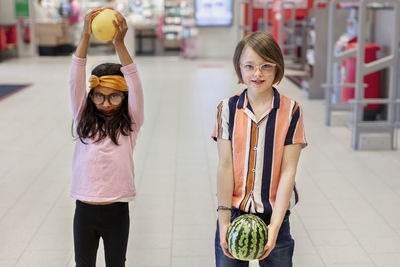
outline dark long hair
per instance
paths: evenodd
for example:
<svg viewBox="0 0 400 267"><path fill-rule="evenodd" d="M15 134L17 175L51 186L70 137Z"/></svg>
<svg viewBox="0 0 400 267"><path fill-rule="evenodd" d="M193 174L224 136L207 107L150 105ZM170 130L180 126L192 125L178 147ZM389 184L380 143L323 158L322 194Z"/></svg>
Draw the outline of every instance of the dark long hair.
<svg viewBox="0 0 400 267"><path fill-rule="evenodd" d="M93 88L87 96L85 105L78 122L76 131L81 142L87 144L84 139L88 138L93 140L93 142L99 142L109 136L114 143L118 146L118 138L120 134L127 136L133 131L131 125L132 121L128 111L128 92L123 92L125 96L120 107L111 113L106 115L97 109L95 104L91 100L90 96L93 92ZM99 77L107 75L117 75L124 76L120 70L122 66L121 64L109 63L103 63L94 68L91 74Z"/></svg>

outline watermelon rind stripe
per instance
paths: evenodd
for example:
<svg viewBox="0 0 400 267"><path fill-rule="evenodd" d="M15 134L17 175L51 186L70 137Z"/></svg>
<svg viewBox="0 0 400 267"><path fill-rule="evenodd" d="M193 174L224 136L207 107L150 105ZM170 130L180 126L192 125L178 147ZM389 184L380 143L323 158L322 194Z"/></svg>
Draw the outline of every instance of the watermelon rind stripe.
<svg viewBox="0 0 400 267"><path fill-rule="evenodd" d="M233 220L229 228L227 233L227 237L228 249L233 256L238 259L243 260L251 260L259 258L263 254L265 245L267 241L268 235L267 227L265 223L262 219L257 216L250 214L246 214L238 217Z"/></svg>

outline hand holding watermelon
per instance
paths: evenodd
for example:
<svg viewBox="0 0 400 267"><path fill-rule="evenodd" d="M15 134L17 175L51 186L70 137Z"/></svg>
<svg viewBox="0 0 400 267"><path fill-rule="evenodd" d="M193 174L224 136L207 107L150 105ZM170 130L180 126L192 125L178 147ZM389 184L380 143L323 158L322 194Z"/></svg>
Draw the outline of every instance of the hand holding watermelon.
<svg viewBox="0 0 400 267"><path fill-rule="evenodd" d="M224 224L220 224L220 245L222 249L224 254L228 257L234 259L235 259L230 253L228 249L227 237L227 233L230 226L230 222Z"/></svg>
<svg viewBox="0 0 400 267"><path fill-rule="evenodd" d="M256 215L248 214L244 214L234 219L231 224L228 230L227 235L227 241L229 253L235 258L241 260L247 261L257 259L263 256L266 247L268 246L267 242L269 235L268 231L267 226L263 220Z"/></svg>
<svg viewBox="0 0 400 267"><path fill-rule="evenodd" d="M277 228L270 226L272 225L268 225L267 230L268 228L268 240L264 248L264 254L258 259L261 260L262 260L269 256L269 255L275 247L276 243L277 236L279 232L279 229L275 229Z"/></svg>

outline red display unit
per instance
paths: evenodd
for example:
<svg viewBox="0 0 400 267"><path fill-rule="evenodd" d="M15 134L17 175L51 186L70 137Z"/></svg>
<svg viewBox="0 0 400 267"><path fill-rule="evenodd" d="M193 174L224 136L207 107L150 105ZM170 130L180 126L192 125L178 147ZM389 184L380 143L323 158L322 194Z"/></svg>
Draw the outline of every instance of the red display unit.
<svg viewBox="0 0 400 267"><path fill-rule="evenodd" d="M272 33L275 39L278 40L278 35L280 31L279 26L279 21L276 15L279 13L280 3L281 5L281 0L273 0L272 8L268 9L268 15L269 21L273 26L273 31ZM248 15L248 10L249 6L246 3L244 11L244 20L245 26L252 25L252 31L258 31L258 19L263 18L264 10L261 8L254 8L252 15L252 20L253 21L249 22ZM305 0L309 2L307 2L307 9L296 9L296 13L295 17L299 20L308 17L309 11L313 6L315 0ZM291 9L285 9L284 14L284 19L288 21L291 17ZM247 32L244 33L247 34Z"/></svg>
<svg viewBox="0 0 400 267"><path fill-rule="evenodd" d="M366 75L364 78L364 82L367 86L364 92L364 98L381 98L380 81L380 71ZM344 62L346 69L345 83L355 83L356 77L356 57L351 57L353 58L346 59ZM378 45L371 43L365 43L365 64L377 60L377 52L381 49ZM349 99L353 99L355 94L354 91L354 87L343 87L341 94L341 102L347 103ZM375 110L380 108L380 104L369 104L364 108L367 110ZM346 49L356 48L358 44L356 40L352 42L349 42Z"/></svg>

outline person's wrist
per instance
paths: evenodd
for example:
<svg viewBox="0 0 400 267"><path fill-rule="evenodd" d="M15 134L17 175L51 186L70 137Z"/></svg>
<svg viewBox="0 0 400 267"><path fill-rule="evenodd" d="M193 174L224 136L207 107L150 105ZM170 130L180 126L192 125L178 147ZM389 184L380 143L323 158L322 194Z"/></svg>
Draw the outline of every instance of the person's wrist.
<svg viewBox="0 0 400 267"><path fill-rule="evenodd" d="M218 215L218 221L219 225L221 228L230 224L231 212L227 211L225 212L219 212Z"/></svg>
<svg viewBox="0 0 400 267"><path fill-rule="evenodd" d="M273 225L272 223L268 225L268 230L276 232L274 231L276 231L280 229L280 225L274 224Z"/></svg>
<svg viewBox="0 0 400 267"><path fill-rule="evenodd" d="M114 40L114 44L116 47L120 47L124 46L124 42L119 40Z"/></svg>
<svg viewBox="0 0 400 267"><path fill-rule="evenodd" d="M82 33L81 36L81 38L84 40L89 40L89 39L91 35L91 34L84 32L86 33Z"/></svg>
<svg viewBox="0 0 400 267"><path fill-rule="evenodd" d="M217 209L217 212L224 211L230 211L233 210L229 207L221 205L219 205Z"/></svg>

